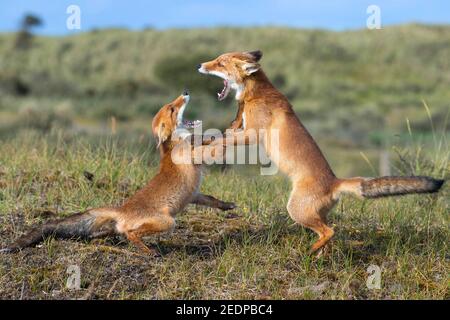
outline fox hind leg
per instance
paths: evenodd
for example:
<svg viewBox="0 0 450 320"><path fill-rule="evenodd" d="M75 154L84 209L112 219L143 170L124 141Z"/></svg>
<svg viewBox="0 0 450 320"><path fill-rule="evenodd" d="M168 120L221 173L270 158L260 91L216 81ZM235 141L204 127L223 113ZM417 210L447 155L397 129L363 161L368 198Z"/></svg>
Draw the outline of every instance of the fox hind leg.
<svg viewBox="0 0 450 320"><path fill-rule="evenodd" d="M144 243L139 235L139 233L134 231L129 231L131 232L127 232L126 235L127 239L132 243L139 249L145 253L151 255L157 255L157 251L155 249L151 248L150 248Z"/></svg>
<svg viewBox="0 0 450 320"><path fill-rule="evenodd" d="M158 252L154 249L149 248L142 240L142 237L153 234L155 234L171 230L175 227L175 220L171 216L167 215L157 215L159 216L154 216L148 219L135 228L127 230L124 233L128 240L132 243L138 248L144 252L153 255L158 255Z"/></svg>
<svg viewBox="0 0 450 320"><path fill-rule="evenodd" d="M321 198L317 196L313 197L306 195L306 196L297 190L294 189L290 197L288 204L287 209L292 219L299 224L312 230L320 237L312 246L309 253L313 253L324 247L330 241L334 234L333 229L327 225L327 215L329 211L334 205L334 201L327 197Z"/></svg>
<svg viewBox="0 0 450 320"><path fill-rule="evenodd" d="M333 236L334 234L334 230L322 222L320 222L316 224L315 225L307 226L319 235L319 239L313 244L310 250L310 253L313 253L325 247L329 242Z"/></svg>

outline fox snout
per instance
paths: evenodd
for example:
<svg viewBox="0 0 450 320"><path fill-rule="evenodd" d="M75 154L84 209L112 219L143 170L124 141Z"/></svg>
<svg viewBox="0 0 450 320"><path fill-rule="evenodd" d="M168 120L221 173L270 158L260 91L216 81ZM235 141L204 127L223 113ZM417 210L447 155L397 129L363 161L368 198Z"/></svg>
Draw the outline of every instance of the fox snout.
<svg viewBox="0 0 450 320"><path fill-rule="evenodd" d="M185 89L182 94L169 104L169 106L176 108L178 111L182 108L188 103L190 99L190 95L187 89Z"/></svg>
<svg viewBox="0 0 450 320"><path fill-rule="evenodd" d="M203 63L201 63L197 65L197 71L203 74L208 74L209 72L205 67Z"/></svg>
<svg viewBox="0 0 450 320"><path fill-rule="evenodd" d="M217 60L211 60L213 61L209 61L201 63L197 65L197 71L203 74L214 74L220 77L224 78L225 76L225 70L223 65L219 66L216 61Z"/></svg>

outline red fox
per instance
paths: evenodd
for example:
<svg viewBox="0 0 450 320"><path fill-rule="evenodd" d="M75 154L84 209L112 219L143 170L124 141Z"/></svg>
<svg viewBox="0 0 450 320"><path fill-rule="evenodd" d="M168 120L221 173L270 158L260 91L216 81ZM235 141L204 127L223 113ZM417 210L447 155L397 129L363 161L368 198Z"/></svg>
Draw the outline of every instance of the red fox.
<svg viewBox="0 0 450 320"><path fill-rule="evenodd" d="M318 250L327 244L334 234L334 230L327 225L327 215L342 193L350 193L367 198L373 198L414 193L428 193L437 192L445 181L426 177L415 176L407 177L391 177L338 179L334 174L315 141L297 117L292 107L285 96L273 86L263 71L259 62L262 57L262 51L224 53L213 60L198 65L198 72L218 76L224 80L224 88L218 95L219 100L224 100L232 89L236 92L235 97L239 105L237 116L230 129L243 129L233 131L226 139L233 139L235 144L254 144L261 140L257 133L263 128L267 133L262 140L265 150L281 171L288 175L292 183L292 190L287 206L287 210L292 218L299 224L313 230L320 238L312 245L311 252ZM270 143L273 132L277 132L280 144L276 145ZM225 139L216 139L213 144L227 143Z"/></svg>
<svg viewBox="0 0 450 320"><path fill-rule="evenodd" d="M190 139L172 139L172 133L179 128L187 128L196 126L199 122L187 121L182 120L185 108L189 101L190 95L186 92L172 102L162 107L152 121L152 132L157 139L161 158L159 172L150 180L146 186L124 202L123 206L98 208L75 214L59 220L46 223L32 230L19 238L6 248L0 250L3 253L15 252L23 248L34 245L42 241L45 237L53 235L57 238L82 238L89 239L117 234L125 235L125 237L140 249L149 254L156 254L155 250L146 246L142 241L143 236L166 231L173 229L175 225L175 215L190 203L202 205L223 210L230 210L236 207L233 202L224 202L213 197L199 192L202 174L202 166L194 164L176 164L172 159L172 150L181 144L191 144ZM202 145L195 148L208 148Z"/></svg>

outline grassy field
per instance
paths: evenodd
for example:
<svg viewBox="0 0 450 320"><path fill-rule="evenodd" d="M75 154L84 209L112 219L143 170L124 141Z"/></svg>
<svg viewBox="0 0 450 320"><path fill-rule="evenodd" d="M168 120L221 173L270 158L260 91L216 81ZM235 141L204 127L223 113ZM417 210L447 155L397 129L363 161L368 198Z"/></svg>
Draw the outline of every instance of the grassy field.
<svg viewBox="0 0 450 320"><path fill-rule="evenodd" d="M17 34L0 34L0 119L7 119L2 131L10 131L26 122L30 113L37 122L32 125L46 129L46 118L67 126L81 126L87 121L105 122L112 115L120 121L133 121L139 117L154 114L160 106L180 94L184 88L189 88L193 97L187 117L201 117L206 127L225 128L236 113L232 98L218 104L215 93L223 87L220 79L199 74L196 70L197 63L209 60L224 52L260 49L264 52L262 66L271 80L290 100L295 109L316 137L332 136L339 144L379 146L385 137L406 132L405 118L411 119L422 132L430 132L428 119L423 115L422 98L432 107L432 116L436 127L442 127L449 108L450 92L450 26L412 24L386 27L381 30L362 30L339 32L275 27L148 30L136 32L118 29L98 30L62 37L35 37L28 49L17 49Z"/></svg>
<svg viewBox="0 0 450 320"><path fill-rule="evenodd" d="M161 106L189 88L193 97L185 117L203 120L204 128L226 128L236 113L235 101L230 98L219 104L214 93L222 88L221 79L199 75L195 65L228 51L261 49L264 53L262 65L270 79L288 98L297 114L317 141L338 176L377 175L384 155L389 154L390 173L406 175L428 175L449 179L450 26L409 24L378 29L339 32L272 27L150 30L136 32L119 29L97 30L66 37L32 37L27 46L17 47L18 34L0 34L0 248L31 227L44 221L93 207L118 204L146 183L157 169L158 160L149 130L151 118ZM177 227L173 233L147 239L147 243L159 247L162 258L143 257L123 239L109 239L87 242L49 240L35 248L28 248L17 254L0 256L0 299L186 298L337 299L449 299L449 187L447 182L440 194L365 201L344 197L329 216L337 232L330 252L317 259L306 254L316 235L292 223L287 213L286 206L290 186L283 176L261 177L256 167L232 166L223 172L211 166L202 186L204 192L239 205L238 209L225 213L192 205L177 216ZM70 264L81 268L81 290L69 290L66 286ZM369 289L366 285L370 265L381 267L381 290ZM85 171L93 174L93 181L85 178ZM112 135L111 119L117 124Z"/></svg>
<svg viewBox="0 0 450 320"><path fill-rule="evenodd" d="M233 167L224 172L212 167L204 180L202 191L239 205L238 209L225 213L215 210L191 206L177 216L177 226L173 233L147 239L147 243L157 247L162 253L162 258L152 258L136 255L137 250L122 239L108 239L89 242L63 241L49 239L36 248L28 248L17 254L2 256L0 260L0 298L7 299L183 299L394 299L449 299L449 203L450 189L447 183L440 194L364 201L351 198L343 198L329 217L337 232L330 251L320 258L311 257L306 252L316 237L310 232L292 223L285 209L290 186L282 176L264 177ZM22 234L27 228L52 218L98 206L119 204L148 180L156 170L158 161L154 156L152 143L144 141L139 145L118 137L101 138L95 143L85 137L68 138L59 130L46 135L26 133L1 141L0 150L0 247ZM442 144L434 153L415 145L400 152L399 172L426 174L449 178L449 146ZM81 268L81 290L66 289L67 269L72 264ZM381 267L381 289L367 289L367 269L371 264ZM93 182L84 177L84 170L94 174Z"/></svg>

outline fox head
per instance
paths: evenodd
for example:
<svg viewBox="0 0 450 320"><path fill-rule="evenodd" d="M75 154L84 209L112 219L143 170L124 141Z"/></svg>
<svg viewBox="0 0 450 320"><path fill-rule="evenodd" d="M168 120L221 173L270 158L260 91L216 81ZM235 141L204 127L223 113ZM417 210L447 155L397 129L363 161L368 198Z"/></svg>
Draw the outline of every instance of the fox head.
<svg viewBox="0 0 450 320"><path fill-rule="evenodd" d="M185 108L189 102L190 98L189 93L186 91L170 103L163 106L154 117L152 123L152 132L157 141L157 147L163 146L167 143L172 141L172 137L176 130L192 128L199 125L201 121L189 121L183 119Z"/></svg>
<svg viewBox="0 0 450 320"><path fill-rule="evenodd" d="M218 76L224 80L224 88L218 95L218 99L221 100L225 99L229 93L231 88L237 91L236 97L239 98L240 93L243 90L245 78L260 70L260 66L259 62L262 57L262 53L259 49L255 51L226 53L221 55L214 60L202 63L198 65L198 70L200 73Z"/></svg>

